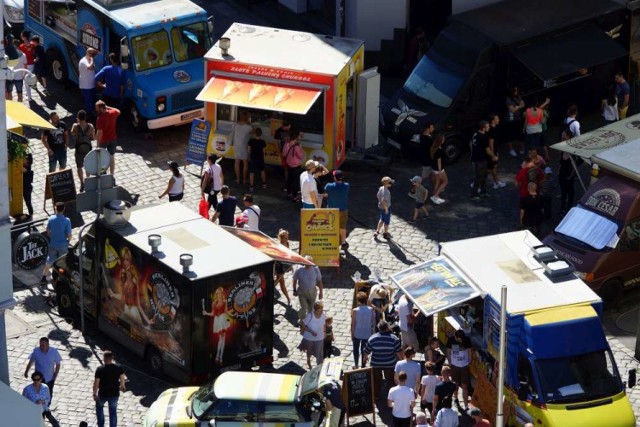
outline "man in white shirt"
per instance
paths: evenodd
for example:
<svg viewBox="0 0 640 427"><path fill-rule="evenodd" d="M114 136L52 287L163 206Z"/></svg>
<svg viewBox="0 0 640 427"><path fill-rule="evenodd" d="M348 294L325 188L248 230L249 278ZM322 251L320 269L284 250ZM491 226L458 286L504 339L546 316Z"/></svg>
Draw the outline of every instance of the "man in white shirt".
<svg viewBox="0 0 640 427"><path fill-rule="evenodd" d="M308 160L305 165L305 171L300 174L300 183L302 203L304 209L316 209L321 208L322 202L317 188L317 184L315 178L327 174L329 171L325 166L314 160Z"/></svg>
<svg viewBox="0 0 640 427"><path fill-rule="evenodd" d="M388 407L392 408L393 424L394 427L410 427L412 418L413 408L415 405L415 395L414 390L406 385L407 374L403 371L398 374L399 385L398 385L389 390L387 403L388 403Z"/></svg>
<svg viewBox="0 0 640 427"><path fill-rule="evenodd" d="M15 71L14 73L13 80L7 80L5 94L6 100L12 100L13 87L15 86L17 94L18 103L23 101L23 81L25 73L24 71ZM14 43L18 57L16 60L10 60L9 65L15 70L27 68L27 57L19 48L20 41L14 40Z"/></svg>
<svg viewBox="0 0 640 427"><path fill-rule="evenodd" d="M458 415L452 408L452 403L450 399L445 399L443 402L443 407L438 412L434 423L434 427L459 427L459 419Z"/></svg>
<svg viewBox="0 0 640 427"><path fill-rule="evenodd" d="M94 58L97 52L94 48L87 48L85 56L79 60L78 69L79 74L78 79L78 83L83 99L85 110L90 117L95 117L95 71Z"/></svg>
<svg viewBox="0 0 640 427"><path fill-rule="evenodd" d="M567 116L564 121L565 125L567 125L572 134L573 138L581 135L580 123L577 119L578 109L576 105L571 105L567 112Z"/></svg>
<svg viewBox="0 0 640 427"><path fill-rule="evenodd" d="M251 194L245 194L243 198L243 202L245 209L241 215L247 220L244 228L255 231L259 231L259 223L261 211L259 206L253 203L253 198Z"/></svg>

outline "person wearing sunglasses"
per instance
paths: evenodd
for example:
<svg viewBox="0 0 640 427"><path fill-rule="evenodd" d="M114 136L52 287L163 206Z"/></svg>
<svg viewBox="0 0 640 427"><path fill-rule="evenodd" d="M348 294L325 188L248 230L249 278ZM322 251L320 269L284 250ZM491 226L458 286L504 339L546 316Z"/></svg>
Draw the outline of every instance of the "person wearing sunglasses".
<svg viewBox="0 0 640 427"><path fill-rule="evenodd" d="M25 387L22 394L25 397L41 407L42 411L42 416L48 420L53 427L59 427L60 425L50 411L49 406L51 400L50 395L49 388L45 382L44 384L44 377L42 373L36 370L31 376L33 382Z"/></svg>

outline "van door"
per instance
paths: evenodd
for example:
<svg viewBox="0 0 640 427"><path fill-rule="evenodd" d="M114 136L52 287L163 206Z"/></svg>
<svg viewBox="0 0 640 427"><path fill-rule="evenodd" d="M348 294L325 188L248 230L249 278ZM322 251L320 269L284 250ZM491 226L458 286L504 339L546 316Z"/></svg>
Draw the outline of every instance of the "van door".
<svg viewBox="0 0 640 427"><path fill-rule="evenodd" d="M462 110L464 110L464 118L461 118L464 122L476 128L479 121L487 118L491 99L492 81L491 68L487 67L477 73L475 77L469 85L466 99L463 98L460 102L463 103Z"/></svg>
<svg viewBox="0 0 640 427"><path fill-rule="evenodd" d="M640 218L635 219L627 222L623 229L618 246L616 257L620 258L615 262L619 267L623 282L625 288L634 287L640 285Z"/></svg>

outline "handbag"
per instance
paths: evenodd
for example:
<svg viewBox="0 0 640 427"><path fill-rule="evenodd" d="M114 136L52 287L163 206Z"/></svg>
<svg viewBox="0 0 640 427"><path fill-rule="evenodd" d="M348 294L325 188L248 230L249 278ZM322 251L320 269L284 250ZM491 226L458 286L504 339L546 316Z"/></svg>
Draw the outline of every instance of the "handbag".
<svg viewBox="0 0 640 427"><path fill-rule="evenodd" d="M204 218L209 219L209 205L207 200L206 200L203 195L199 203L199 214L204 217Z"/></svg>

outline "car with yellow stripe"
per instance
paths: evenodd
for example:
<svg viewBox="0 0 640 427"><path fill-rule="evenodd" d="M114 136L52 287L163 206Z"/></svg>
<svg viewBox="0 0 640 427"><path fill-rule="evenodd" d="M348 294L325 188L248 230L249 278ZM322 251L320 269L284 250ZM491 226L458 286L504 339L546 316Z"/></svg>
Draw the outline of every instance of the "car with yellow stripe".
<svg viewBox="0 0 640 427"><path fill-rule="evenodd" d="M143 423L143 427L200 427L207 426L226 427L237 426L248 427L252 426L271 427L310 427L315 425L316 418L311 415L322 406L321 388L332 381L340 381L343 362L343 358L328 358L320 365L301 375L254 372L224 372L213 381L199 387L186 387L170 389L163 392L148 410Z"/></svg>

